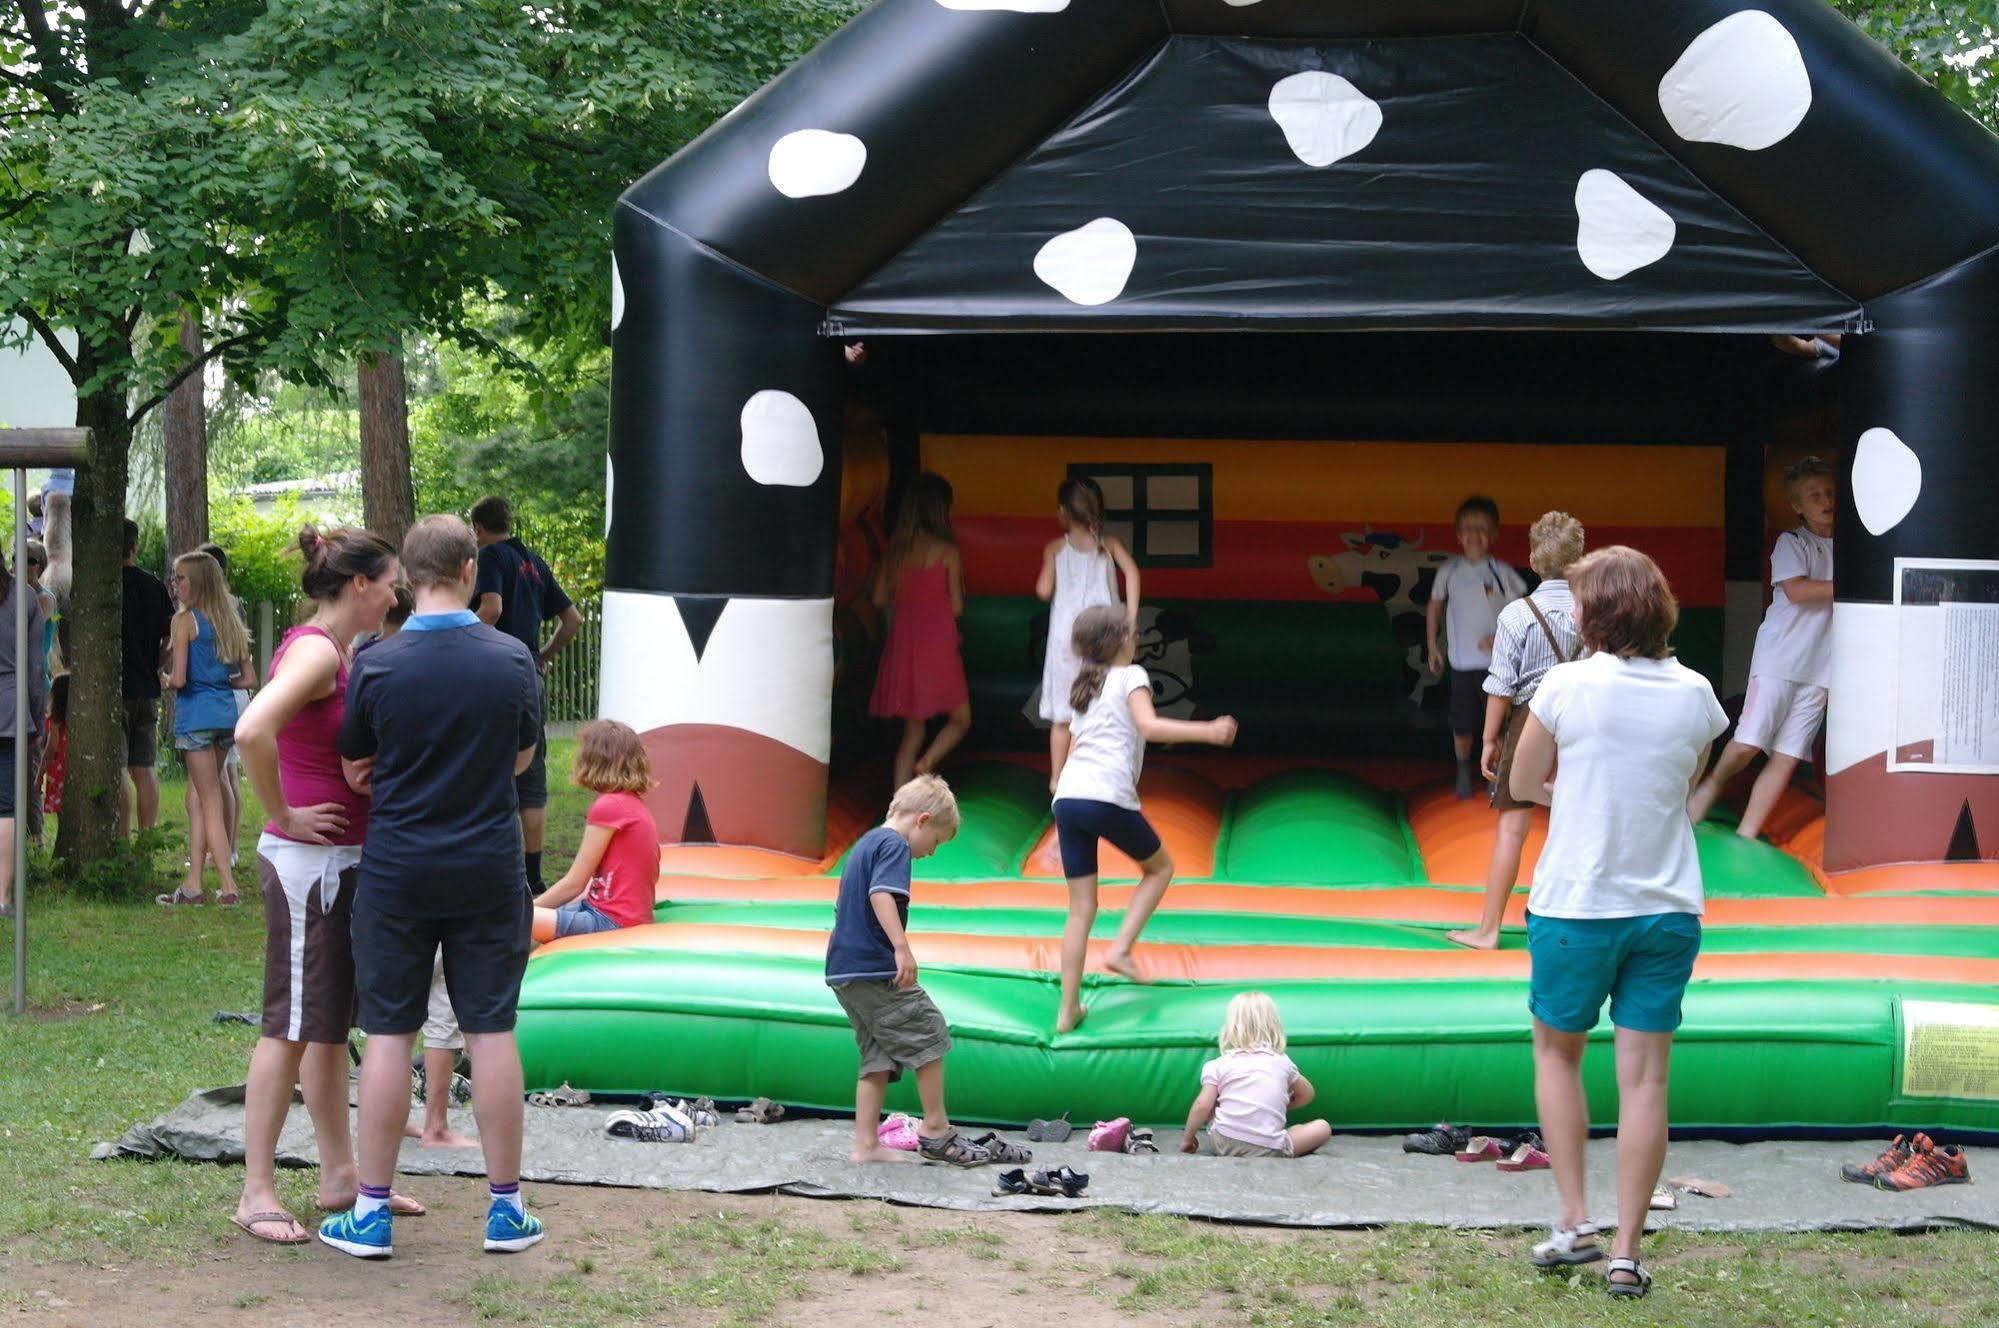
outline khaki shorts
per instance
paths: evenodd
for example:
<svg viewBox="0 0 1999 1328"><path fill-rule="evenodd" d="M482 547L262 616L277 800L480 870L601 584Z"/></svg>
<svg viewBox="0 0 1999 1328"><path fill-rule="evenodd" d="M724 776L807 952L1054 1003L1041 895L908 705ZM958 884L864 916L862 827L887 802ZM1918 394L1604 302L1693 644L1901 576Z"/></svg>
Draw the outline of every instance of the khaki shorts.
<svg viewBox="0 0 1999 1328"><path fill-rule="evenodd" d="M1215 1156L1243 1158L1280 1157L1292 1157L1287 1134L1285 1147L1281 1149L1243 1141L1211 1129L1208 1133L1209 1143Z"/></svg>
<svg viewBox="0 0 1999 1328"><path fill-rule="evenodd" d="M1510 782L1516 750L1531 712L1527 706L1516 702L1509 711L1507 720L1500 739L1500 747L1495 767L1496 778L1490 791L1490 807L1501 811L1531 808L1539 804L1514 797L1510 789Z"/></svg>
<svg viewBox="0 0 1999 1328"><path fill-rule="evenodd" d="M441 950L434 964L425 1020L421 1032L425 1049L463 1050L465 1044L464 1036L458 1025L445 980Z"/></svg>
<svg viewBox="0 0 1999 1328"><path fill-rule="evenodd" d="M891 1083L899 1079L904 1068L916 1069L941 1059L953 1046L944 1017L921 987L899 988L887 980L862 980L835 985L832 989L852 1024L860 1054L860 1077L886 1072Z"/></svg>

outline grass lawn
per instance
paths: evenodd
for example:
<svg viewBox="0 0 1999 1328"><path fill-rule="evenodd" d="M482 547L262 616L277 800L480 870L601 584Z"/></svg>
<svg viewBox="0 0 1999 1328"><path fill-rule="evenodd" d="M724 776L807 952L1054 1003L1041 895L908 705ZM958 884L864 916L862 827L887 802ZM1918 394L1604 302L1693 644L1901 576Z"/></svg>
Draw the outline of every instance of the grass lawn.
<svg viewBox="0 0 1999 1328"><path fill-rule="evenodd" d="M1670 1233L1647 1246L1661 1289L1640 1307L1610 1305L1595 1271L1573 1281L1536 1276L1523 1265L1524 1235L1445 1231L1273 1232L1142 1215L972 1215L863 1203L533 1186L533 1199L555 1233L540 1249L509 1259L435 1253L483 1209L477 1181L429 1177L411 1185L435 1210L380 1276L317 1246L287 1251L254 1245L225 1224L242 1180L236 1167L87 1161L91 1144L170 1107L194 1088L241 1081L255 1030L212 1022L215 1011L259 1008L262 930L258 907L167 910L39 893L30 907L32 1016L0 1021L0 1307L86 1324L143 1307L149 1325L304 1322L375 1323L390 1314L427 1324L499 1322L564 1325L937 1322L985 1325L1059 1316L1068 1328L1113 1324L1402 1325L1529 1324L1826 1325L1890 1328L1999 1323L1999 1235L1958 1231L1931 1235L1696 1236ZM549 876L557 875L579 839L588 796L563 784L573 743L552 744ZM281 1195L303 1216L311 1213L312 1172L282 1174ZM181 821L180 786L168 785L164 822ZM0 924L0 971L11 966L11 924Z"/></svg>

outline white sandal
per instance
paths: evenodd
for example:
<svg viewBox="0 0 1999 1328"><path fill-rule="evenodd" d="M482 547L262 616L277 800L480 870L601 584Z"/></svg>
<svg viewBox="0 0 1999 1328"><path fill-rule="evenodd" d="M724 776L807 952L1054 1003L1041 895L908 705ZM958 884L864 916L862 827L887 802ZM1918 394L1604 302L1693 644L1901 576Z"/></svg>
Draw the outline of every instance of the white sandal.
<svg viewBox="0 0 1999 1328"><path fill-rule="evenodd" d="M1573 1228L1553 1227L1548 1239L1536 1244L1531 1251L1531 1261L1537 1267L1545 1270L1566 1268L1594 1262L1604 1257L1604 1250L1595 1242L1600 1230L1592 1223L1583 1223Z"/></svg>
<svg viewBox="0 0 1999 1328"><path fill-rule="evenodd" d="M1608 1263L1607 1271L1613 1278L1606 1286L1610 1295L1623 1298L1640 1298L1648 1294L1653 1279L1648 1270L1637 1260L1626 1258L1615 1258ZM1615 1281L1614 1275L1620 1272L1632 1275L1636 1280L1628 1283Z"/></svg>

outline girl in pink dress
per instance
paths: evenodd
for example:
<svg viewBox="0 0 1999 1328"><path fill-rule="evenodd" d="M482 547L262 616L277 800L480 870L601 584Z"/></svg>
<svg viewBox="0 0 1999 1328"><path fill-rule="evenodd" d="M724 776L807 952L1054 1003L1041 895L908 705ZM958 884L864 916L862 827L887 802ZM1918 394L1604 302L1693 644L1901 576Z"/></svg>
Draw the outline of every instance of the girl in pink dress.
<svg viewBox="0 0 1999 1328"><path fill-rule="evenodd" d="M964 604L962 561L951 524L952 488L943 477L926 471L915 478L904 498L888 552L873 588L875 606L890 613L890 623L869 712L878 717L903 719L905 728L895 761L894 786L899 788L916 773L931 773L970 730L971 715L957 623ZM924 748L930 718L946 715L946 722Z"/></svg>

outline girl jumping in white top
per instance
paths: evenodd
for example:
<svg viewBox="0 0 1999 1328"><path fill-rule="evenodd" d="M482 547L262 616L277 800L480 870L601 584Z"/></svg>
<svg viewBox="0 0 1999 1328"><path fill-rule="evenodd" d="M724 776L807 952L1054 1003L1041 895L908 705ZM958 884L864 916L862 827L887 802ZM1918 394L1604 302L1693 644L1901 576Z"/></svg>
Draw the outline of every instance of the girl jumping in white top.
<svg viewBox="0 0 1999 1328"><path fill-rule="evenodd" d="M1069 911L1062 944L1061 999L1056 1029L1066 1033L1081 1022L1080 983L1097 906L1099 839L1105 839L1140 865L1142 877L1104 962L1106 968L1135 982L1145 982L1131 952L1171 881L1173 864L1158 835L1141 812L1137 789L1146 741L1199 742L1225 747L1233 744L1238 724L1229 715L1200 723L1157 717L1145 668L1134 664L1135 640L1129 623L1117 607L1101 605L1084 610L1077 618L1071 640L1081 664L1069 698L1074 715L1073 744L1055 790L1053 809L1069 896Z"/></svg>
<svg viewBox="0 0 1999 1328"><path fill-rule="evenodd" d="M1102 534L1104 498L1096 483L1086 478L1069 478L1058 487L1058 517L1065 534L1046 545L1035 593L1051 607L1039 709L1042 718L1050 721L1051 791L1055 789L1070 750L1074 712L1070 697L1080 663L1070 640L1078 614L1094 605L1118 605L1116 577L1121 570L1124 580L1123 616L1135 637L1140 597L1140 576L1135 562L1123 542Z"/></svg>

